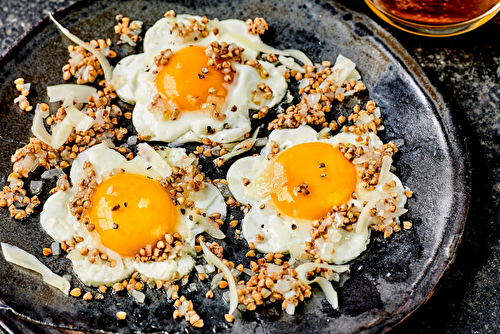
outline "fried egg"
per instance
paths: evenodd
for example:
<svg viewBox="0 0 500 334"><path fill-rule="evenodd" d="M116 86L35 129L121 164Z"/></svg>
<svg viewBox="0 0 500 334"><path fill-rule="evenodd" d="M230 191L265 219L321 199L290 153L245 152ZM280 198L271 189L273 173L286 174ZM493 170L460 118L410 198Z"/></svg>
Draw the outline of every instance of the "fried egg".
<svg viewBox="0 0 500 334"><path fill-rule="evenodd" d="M233 43L245 49L241 55L242 60L255 59L261 51L269 51L270 47L261 42L259 35L248 34L245 22L239 20L209 21L197 16L179 15L175 17L166 17L156 22L146 33L144 40L144 53L128 56L119 62L113 72L113 84L120 99L135 105L132 118L135 127L141 136L150 136L155 140L178 143L199 142L206 138L219 142L232 142L240 139L251 130L249 114L251 110L258 110L265 106L272 107L283 99L287 91L287 85L284 75L284 66L278 67L266 61L259 60L260 68L235 62L231 62L231 70L221 71L207 65L208 59L206 49L212 42L226 43L232 53ZM259 84L264 84L273 94L265 99L256 97ZM197 30L187 33L179 28L200 24L205 21L203 34ZM168 54L168 62L160 67L157 61ZM210 112L211 105L216 107L216 116Z"/></svg>
<svg viewBox="0 0 500 334"><path fill-rule="evenodd" d="M361 179L366 161L379 155L383 147L382 141L373 133L358 136L352 133L340 133L328 139L321 139L320 134L308 126L302 126L296 129L275 130L270 134L268 143L258 156L246 157L235 162L228 171L227 178L230 190L238 201L252 206L242 221L242 232L247 241L253 243L256 249L264 253L275 252L290 253L293 258L299 259L308 256L306 249L314 245L316 258L332 263L340 264L356 258L365 250L370 236L370 226L375 223L380 224L380 217L373 217L372 209L378 208L381 217L385 208L384 199L388 198L399 208L394 212L386 213L387 219L384 224L395 219L395 224L399 223L397 216L407 211L403 207L406 202L405 190L397 176L388 170L387 157L378 184L370 190L365 189ZM354 145L364 149L365 154L350 162L337 147L340 143L347 147ZM354 224L345 223L344 209L348 207L356 219ZM324 237L312 239L313 229L319 230L324 222L328 222L324 227ZM279 152L268 161L268 156L277 145ZM390 188L384 187L385 183L392 183Z"/></svg>
<svg viewBox="0 0 500 334"><path fill-rule="evenodd" d="M188 274L195 264L192 254L196 235L204 230L198 223L197 215L181 209L174 202L171 196L156 179L169 176L172 168L185 167L196 162L192 157L188 159L183 148L165 148L157 152L147 144L139 144L139 151L135 158L129 161L119 153L103 144L99 144L81 153L73 163L70 174L72 187L65 191L58 191L47 200L41 214L41 224L45 231L56 241L77 240L72 251L67 255L73 265L74 271L83 283L94 286L109 285L124 279L136 270L145 277L157 280L172 280ZM193 201L195 206L209 216L218 212L223 218L226 213L226 207L223 197L215 186L206 183L200 191L188 191L184 193L186 201ZM165 245L167 235L175 235L177 232L182 238L182 244L158 261L138 261L137 254L148 245L157 245L161 241ZM84 208L81 221L77 219L70 204L85 187L89 173L96 176L93 180L95 188L90 197L90 207ZM95 249L101 254L106 254L104 258L97 256L90 261L88 253ZM92 231L82 222L87 222L96 226Z"/></svg>

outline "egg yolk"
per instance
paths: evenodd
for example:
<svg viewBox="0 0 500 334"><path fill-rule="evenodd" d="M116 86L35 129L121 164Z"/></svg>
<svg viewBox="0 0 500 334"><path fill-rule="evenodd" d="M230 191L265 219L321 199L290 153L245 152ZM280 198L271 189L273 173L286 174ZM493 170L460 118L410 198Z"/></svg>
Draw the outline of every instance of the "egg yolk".
<svg viewBox="0 0 500 334"><path fill-rule="evenodd" d="M356 173L354 165L344 157L340 151L329 143L311 142L293 146L279 153L276 157L258 178L252 182L260 189L264 189L265 195L270 195L273 202L280 212L290 217L311 220L316 220L325 216L334 206L338 206L349 201L356 185Z"/></svg>
<svg viewBox="0 0 500 334"><path fill-rule="evenodd" d="M138 254L140 249L149 244L155 245L165 234L175 232L179 218L177 210L170 196L159 183L142 175L122 173L114 175L101 183L91 197L91 207L88 214L91 223L95 225L95 229L103 245L123 256L133 257Z"/></svg>
<svg viewBox="0 0 500 334"><path fill-rule="evenodd" d="M193 111L200 110L203 104L207 102L210 90L216 91L215 96L224 98L227 94L227 90L224 86L224 74L214 68L207 68L208 59L205 53L205 48L200 46L189 46L172 54L167 64L161 69L156 78L156 85L158 92L164 96L170 103L175 105L181 111Z"/></svg>

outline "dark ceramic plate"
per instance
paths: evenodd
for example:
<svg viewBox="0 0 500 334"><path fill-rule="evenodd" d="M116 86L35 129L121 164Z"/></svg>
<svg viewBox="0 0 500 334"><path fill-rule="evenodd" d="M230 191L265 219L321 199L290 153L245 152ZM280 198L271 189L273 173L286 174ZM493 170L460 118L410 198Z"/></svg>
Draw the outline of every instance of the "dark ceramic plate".
<svg viewBox="0 0 500 334"><path fill-rule="evenodd" d="M374 236L369 251L351 263L351 278L338 288L340 309L334 311L319 290L315 289L313 297L298 308L295 316L286 315L279 307L265 307L238 317L235 323L227 324L223 317L228 307L218 291L212 300L203 298L209 283L200 283L200 292L185 294L193 301L198 312L205 321L203 332L298 332L379 332L387 330L405 318L430 296L438 280L454 258L466 217L469 194L468 159L448 111L437 91L429 83L416 63L392 37L366 17L331 2L309 1L265 1L253 0L240 4L230 1L177 1L167 4L161 1L117 1L80 2L54 15L62 24L85 40L112 36L116 15L121 14L144 21L146 30L169 9L221 19L232 18L244 19L262 16L270 23L270 29L263 38L276 48L298 48L305 52L316 62L335 59L339 53L355 61L369 92L348 100L331 114L336 117L341 113L347 114L354 103L374 99L381 108L386 129L382 134L383 141L398 140L401 149L395 161L397 172L404 184L411 188L415 195L408 203L409 212L403 219L413 222L413 228L384 239L378 234ZM0 299L5 304L0 307L5 328L20 318L28 321L23 331L41 330L52 331L51 327L88 331L133 332L198 332L185 323L172 321L173 303L153 289L148 289L146 303L141 305L125 295L107 293L105 300L89 302L66 296L42 282L38 275L7 263L0 257ZM32 115L21 112L12 102L17 95L13 82L18 76L33 84L30 99L32 105L46 100L45 86L62 83L61 67L68 61L66 47L69 43L46 18L18 42L0 61L2 72L0 79L0 146L1 152L0 167L3 184L11 169L10 156L29 139ZM41 229L36 215L20 222L10 218L7 209L0 211L0 241L16 245L37 256L58 274L72 274L70 263L63 257L42 257L42 248L50 245L51 240ZM242 251L232 251L246 247L244 242L234 240L232 231L227 231L229 238L224 244L227 256L236 263L247 263ZM140 51L140 47L115 46L119 56ZM128 314L126 321L118 321L115 316L117 310L125 310ZM74 276L71 285L82 286ZM219 172L206 169L212 177Z"/></svg>

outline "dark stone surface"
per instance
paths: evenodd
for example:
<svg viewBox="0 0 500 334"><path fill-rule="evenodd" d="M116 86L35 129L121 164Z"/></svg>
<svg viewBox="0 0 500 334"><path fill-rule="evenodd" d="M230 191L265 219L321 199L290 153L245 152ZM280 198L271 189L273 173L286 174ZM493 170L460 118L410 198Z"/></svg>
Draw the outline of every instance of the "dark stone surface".
<svg viewBox="0 0 500 334"><path fill-rule="evenodd" d="M495 210L499 203L500 181L499 176L499 121L498 117L500 92L499 85L500 46L496 37L500 35L500 27L495 19L473 32L458 37L434 39L410 35L399 31L377 19L363 3L343 0L345 6L368 15L393 35L420 65L432 83L440 92L454 119L460 126L471 156L472 184L471 202L466 227L456 260L440 281L432 298L393 330L397 333L495 333L500 331L500 269L499 265L500 245L499 220L494 218L500 214ZM64 7L73 1L3 0L0 5L0 53L4 52L15 40L49 12ZM16 332L37 332L37 326L27 323L19 323L14 319L8 319L6 326ZM354 27L358 36L369 35L372 31L361 23ZM337 317L338 313L322 303L323 311ZM374 295L368 302L375 307L381 303ZM336 11L330 4L324 4L325 10ZM353 314L364 310L349 309ZM301 323L298 328L307 328L307 324ZM385 247L382 240L382 245L375 245L380 248ZM406 274L398 271L398 275Z"/></svg>

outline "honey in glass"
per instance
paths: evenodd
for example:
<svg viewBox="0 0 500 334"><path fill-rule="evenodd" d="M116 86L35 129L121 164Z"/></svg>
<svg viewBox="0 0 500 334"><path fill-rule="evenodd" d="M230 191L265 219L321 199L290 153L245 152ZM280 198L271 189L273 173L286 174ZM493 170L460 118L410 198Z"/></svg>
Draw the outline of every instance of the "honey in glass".
<svg viewBox="0 0 500 334"><path fill-rule="evenodd" d="M450 36L466 32L474 29L483 24L493 17L500 9L500 0L364 0L368 5L376 14L387 22L403 30L421 35L434 36Z"/></svg>
<svg viewBox="0 0 500 334"><path fill-rule="evenodd" d="M424 24L439 25L446 25L458 23L470 20L482 15L498 3L498 0L374 0L374 3L393 15L406 20Z"/></svg>

